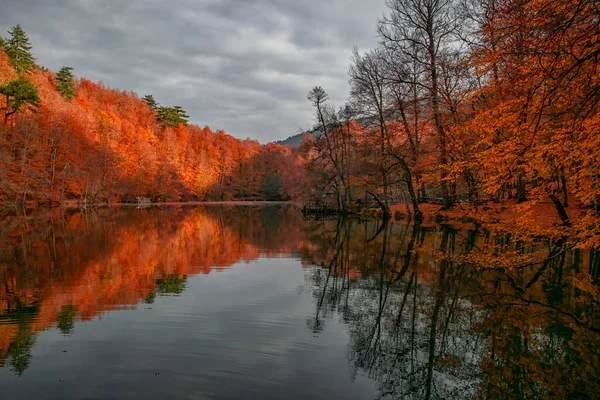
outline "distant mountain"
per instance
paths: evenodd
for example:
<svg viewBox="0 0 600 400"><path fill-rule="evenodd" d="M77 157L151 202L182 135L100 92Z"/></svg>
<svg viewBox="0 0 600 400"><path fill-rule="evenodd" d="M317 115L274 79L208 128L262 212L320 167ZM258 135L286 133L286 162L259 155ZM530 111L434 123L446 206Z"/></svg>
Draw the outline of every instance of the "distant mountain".
<svg viewBox="0 0 600 400"><path fill-rule="evenodd" d="M320 128L315 129L302 133L297 134L289 137L283 140L272 142L275 144L284 145L288 146L292 148L296 148L301 145L303 136L307 134L311 135L314 137L319 137L322 132Z"/></svg>
<svg viewBox="0 0 600 400"><path fill-rule="evenodd" d="M272 143L282 145L286 145L292 148L296 148L300 146L302 142L302 139L305 134L311 134L314 138L319 137L322 133L322 129L320 126L309 131L291 136L283 140L275 141ZM374 123L375 119L374 118L362 117L354 120L364 127L369 126Z"/></svg>
<svg viewBox="0 0 600 400"><path fill-rule="evenodd" d="M294 148L296 148L300 146L302 142L302 138L304 135L304 133L300 133L293 136L291 136L283 140L275 141L272 143L276 144L288 146Z"/></svg>

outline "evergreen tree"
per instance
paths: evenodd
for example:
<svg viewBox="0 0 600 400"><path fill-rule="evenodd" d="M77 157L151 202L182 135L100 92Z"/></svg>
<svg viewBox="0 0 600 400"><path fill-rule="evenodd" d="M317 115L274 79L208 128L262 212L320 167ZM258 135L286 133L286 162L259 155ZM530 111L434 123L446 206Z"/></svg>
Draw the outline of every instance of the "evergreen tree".
<svg viewBox="0 0 600 400"><path fill-rule="evenodd" d="M172 106L174 107L161 106L156 101L152 95L145 95L142 99L143 102L146 103L149 108L157 112L157 120L163 124L163 126L177 127L180 123L186 125L189 117L186 113L181 106Z"/></svg>
<svg viewBox="0 0 600 400"><path fill-rule="evenodd" d="M279 201L283 199L283 190L280 176L277 171L270 171L263 177L260 188L260 193L264 200L273 201Z"/></svg>
<svg viewBox="0 0 600 400"><path fill-rule="evenodd" d="M17 73L21 74L32 69L35 64L35 59L30 51L32 47L29 41L29 39L25 32L20 25L15 25L8 33L12 36L4 41L4 46L6 53L8 56L10 65L14 68Z"/></svg>
<svg viewBox="0 0 600 400"><path fill-rule="evenodd" d="M57 74L56 77L57 82L56 89L65 99L69 100L75 96L76 87L74 75L72 73L73 67L63 66Z"/></svg>
<svg viewBox="0 0 600 400"><path fill-rule="evenodd" d="M176 127L180 124L187 124L189 116L185 112L180 106L176 106L172 107L158 107L158 120L163 123L163 125L172 127Z"/></svg>
<svg viewBox="0 0 600 400"><path fill-rule="evenodd" d="M178 117L178 119L179 123L186 124L187 124L189 117L186 113L181 106L177 106L177 105L173 107L173 111L175 112Z"/></svg>
<svg viewBox="0 0 600 400"><path fill-rule="evenodd" d="M0 86L0 95L5 96L4 118L4 123L6 124L9 117L24 108L34 109L40 105L40 99L36 88L32 83L22 78L20 78L9 82L4 85Z"/></svg>
<svg viewBox="0 0 600 400"><path fill-rule="evenodd" d="M155 100L153 96L154 95L145 95L142 99L142 101L146 103L150 109L151 108L153 110L157 110L159 107L159 105Z"/></svg>

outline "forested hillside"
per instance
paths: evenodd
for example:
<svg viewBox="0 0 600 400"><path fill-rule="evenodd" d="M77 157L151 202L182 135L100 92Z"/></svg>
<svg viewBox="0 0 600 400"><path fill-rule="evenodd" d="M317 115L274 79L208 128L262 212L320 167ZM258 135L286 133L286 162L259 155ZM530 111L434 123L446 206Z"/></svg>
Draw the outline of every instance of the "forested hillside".
<svg viewBox="0 0 600 400"><path fill-rule="evenodd" d="M278 144L284 146L288 146L292 148L297 148L301 146L304 140L313 139L317 138L322 134L322 130L317 128L317 129L310 130L305 132L296 134L285 139L273 142L274 144Z"/></svg>
<svg viewBox="0 0 600 400"><path fill-rule="evenodd" d="M305 134L301 133L297 134L289 137L285 139L274 142L276 144L278 144L284 146L288 146L294 148L295 148L299 147L302 143L303 138Z"/></svg>
<svg viewBox="0 0 600 400"><path fill-rule="evenodd" d="M281 200L296 197L300 171L298 156L288 147L270 144L263 146L252 140L240 140L223 132L188 124L186 111L178 106L160 106L150 94L141 99L135 93L107 88L103 84L75 77L70 67L64 67L57 73L36 65L30 42L25 32L17 24L0 45L0 202L12 204L33 201L51 203L69 199L90 203L125 201L141 196L157 200L210 200L257 199Z"/></svg>
<svg viewBox="0 0 600 400"><path fill-rule="evenodd" d="M440 203L446 210L463 201L475 206L487 203L474 214L478 217L494 203L511 212L511 219L524 227L532 224L541 204L557 218L563 227L589 245L600 246L600 163L600 42L599 7L591 1L435 0L387 0L388 12L376 23L380 46L364 53L355 50L349 71L351 97L349 102L338 109L329 101L326 91L317 85L309 94L323 136L306 143L305 151L310 155L308 169L315 199L327 199L342 210L351 210L360 198L375 199L388 214L389 204L408 202L414 215L420 216L420 204L425 201Z"/></svg>

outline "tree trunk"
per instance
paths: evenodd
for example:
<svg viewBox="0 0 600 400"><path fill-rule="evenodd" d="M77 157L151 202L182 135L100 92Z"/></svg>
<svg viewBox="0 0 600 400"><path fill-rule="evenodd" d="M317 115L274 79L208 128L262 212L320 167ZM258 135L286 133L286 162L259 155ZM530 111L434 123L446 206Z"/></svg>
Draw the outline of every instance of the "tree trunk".
<svg viewBox="0 0 600 400"><path fill-rule="evenodd" d="M526 190L524 176L523 172L518 173L517 186L517 202L521 203L527 201Z"/></svg>
<svg viewBox="0 0 600 400"><path fill-rule="evenodd" d="M389 220L391 216L389 208L385 203L381 201L377 195L370 191L366 192L373 197L379 205L382 210L382 218L385 220Z"/></svg>
<svg viewBox="0 0 600 400"><path fill-rule="evenodd" d="M568 214L565 208L558 198L555 194L552 194L548 197L550 197L564 226L570 226L571 224Z"/></svg>
<svg viewBox="0 0 600 400"><path fill-rule="evenodd" d="M422 213L419 208L419 204L416 192L413 183L412 174L408 165L402 157L395 155L393 156L397 159L401 166L405 175L405 180L409 194L410 200L413 207L415 221L419 223L422 222L423 217Z"/></svg>
<svg viewBox="0 0 600 400"><path fill-rule="evenodd" d="M563 205L565 208L568 207L568 200L567 181L565 176L563 172L560 177L561 181L561 186L563 198Z"/></svg>
<svg viewBox="0 0 600 400"><path fill-rule="evenodd" d="M437 69L436 61L436 57L432 48L430 54L430 73L432 82L431 95L431 101L435 125L438 134L440 154L441 174L441 179L443 203L443 208L448 209L453 205L450 196L448 184L447 157L447 146L446 135L441 116L439 101ZM434 46L433 42L433 38L431 35L430 39L432 47Z"/></svg>

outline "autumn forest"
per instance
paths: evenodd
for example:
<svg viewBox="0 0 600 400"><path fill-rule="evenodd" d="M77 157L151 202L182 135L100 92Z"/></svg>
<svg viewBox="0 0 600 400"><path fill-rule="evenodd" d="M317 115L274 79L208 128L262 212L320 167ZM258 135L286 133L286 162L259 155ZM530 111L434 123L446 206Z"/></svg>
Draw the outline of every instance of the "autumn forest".
<svg viewBox="0 0 600 400"><path fill-rule="evenodd" d="M407 204L408 212L422 219L421 203L440 204L445 211L458 204L499 204L517 218L530 218L536 207L545 204L544 213L564 227L575 229L584 241L597 246L597 215L600 208L600 177L598 173L598 108L600 97L598 82L598 10L593 1L578 2L467 0L460 2L432 0L387 0L388 12L376 22L380 46L364 53L355 50L349 70L350 100L337 110L322 87L316 85L307 96L315 111L315 125L298 148L240 140L222 132L189 124L187 112L178 106L161 106L153 96L115 90L73 75L72 68L66 66L56 73L36 64L30 40L18 24L2 42L0 54L0 110L4 111L0 150L0 200L7 204L34 202L53 205L65 199L88 203L111 203L129 201L141 195L154 201L219 200L303 200L346 213L360 209L362 204L374 204L388 218L393 204Z"/></svg>
<svg viewBox="0 0 600 400"><path fill-rule="evenodd" d="M257 141L237 139L223 132L188 124L185 112L179 106L161 107L150 94L142 100L136 94L107 88L83 78L77 80L68 66L55 73L36 65L26 33L17 25L11 30L0 51L0 110L4 116L0 142L0 200L9 204L33 201L51 205L64 200L77 200L83 203L104 203L129 201L141 195L158 201L255 199L282 200L295 197L298 177L297 156L290 148L273 145L261 146Z"/></svg>
<svg viewBox="0 0 600 400"><path fill-rule="evenodd" d="M116 394L131 398L199 397L206 398L470 398L598 398L600 314L600 6L595 0L385 0L385 12L371 22L376 43L373 48L354 48L348 61L346 97L342 102L332 82L302 79L302 103L311 115L301 133L281 142L263 142L194 123L209 111L163 103L161 93L137 93L84 78L67 57L56 72L41 65L43 54L18 20L0 40L0 384L10 396L46 397L50 383L60 398L107 398ZM198 16L214 9L196 4ZM255 30L238 30L251 37Z"/></svg>
<svg viewBox="0 0 600 400"><path fill-rule="evenodd" d="M84 204L131 202L141 198L151 202L255 200L302 200L305 212L409 217L419 223L425 217L474 221L488 229L519 234L526 240L545 236L570 247L597 248L600 244L600 175L598 170L600 110L598 7L586 0L576 2L471 0L387 0L388 11L377 22L378 47L363 53L355 48L349 69L350 98L337 109L322 86L314 86L307 96L314 109L314 124L297 147L246 140L188 123L189 115L181 106L163 106L152 96L117 90L74 76L72 67L65 66L56 73L38 65L28 35L18 24L0 44L0 109L4 112L0 138L0 201L7 205L32 204L55 206L66 200Z"/></svg>

